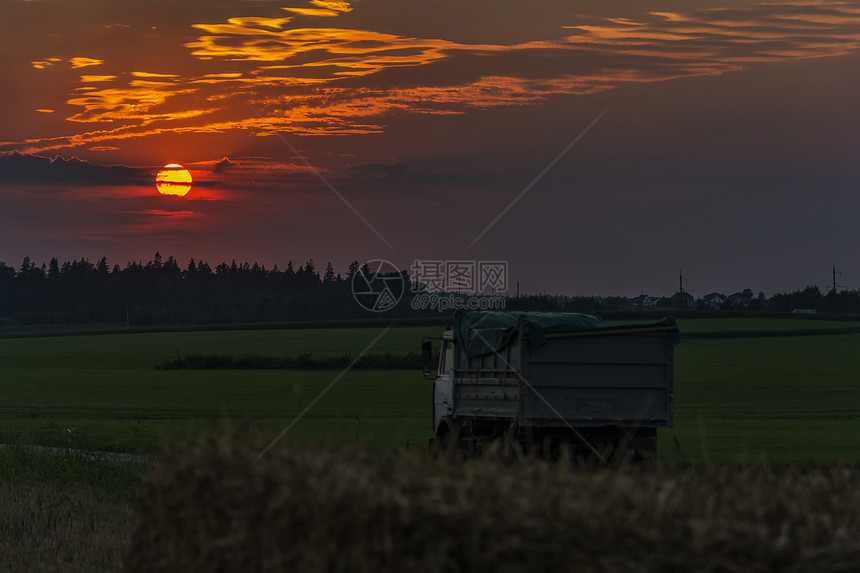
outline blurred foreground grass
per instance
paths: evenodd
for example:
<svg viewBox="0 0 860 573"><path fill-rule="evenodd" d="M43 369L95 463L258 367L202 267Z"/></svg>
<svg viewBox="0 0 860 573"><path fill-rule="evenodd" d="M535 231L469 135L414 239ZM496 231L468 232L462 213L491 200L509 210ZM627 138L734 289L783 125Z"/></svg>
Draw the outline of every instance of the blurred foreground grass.
<svg viewBox="0 0 860 573"><path fill-rule="evenodd" d="M213 435L171 447L146 478L126 561L128 569L135 572L204 571L402 572L668 571L831 572L855 570L860 554L860 490L856 489L857 467L837 466L800 469L757 465L663 469L579 467L565 462L553 464L534 459L433 460L428 457L297 447L283 442L258 458L265 443L229 435Z"/></svg>
<svg viewBox="0 0 860 573"><path fill-rule="evenodd" d="M122 553L129 540L134 520L134 505L146 467L141 465L88 458L78 454L43 451L13 446L0 449L0 566L0 570L13 572L44 571L116 571L121 569Z"/></svg>

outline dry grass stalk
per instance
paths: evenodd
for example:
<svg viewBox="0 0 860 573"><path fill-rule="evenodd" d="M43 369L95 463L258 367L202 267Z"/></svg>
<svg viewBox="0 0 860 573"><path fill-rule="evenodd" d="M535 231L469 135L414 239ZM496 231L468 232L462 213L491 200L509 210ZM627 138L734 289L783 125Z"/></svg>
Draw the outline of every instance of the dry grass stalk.
<svg viewBox="0 0 860 573"><path fill-rule="evenodd" d="M130 571L213 571L391 572L648 571L854 571L860 563L860 491L856 486L856 469L831 468L808 471L759 468L726 468L704 471L692 470L580 469L534 461L506 464L500 461L440 462L408 456L276 447L255 464L254 458L262 446L233 438L210 437L169 450L149 476L140 499L139 518L125 562Z"/></svg>

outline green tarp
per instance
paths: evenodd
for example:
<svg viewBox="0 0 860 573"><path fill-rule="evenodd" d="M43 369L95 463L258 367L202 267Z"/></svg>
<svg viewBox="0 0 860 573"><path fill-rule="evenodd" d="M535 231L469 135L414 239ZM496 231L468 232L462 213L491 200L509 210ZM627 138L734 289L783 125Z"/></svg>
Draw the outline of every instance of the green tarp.
<svg viewBox="0 0 860 573"><path fill-rule="evenodd" d="M612 326L608 325L598 316L576 313L540 312L459 311L455 313L453 330L456 343L462 345L467 355L471 357L479 356L500 350L508 344L515 335L520 320L527 324L530 346L541 346L546 344L546 334L595 330L638 329L660 327L676 327L676 322L671 318L665 318L657 323L632 325ZM671 344L677 344L681 339L677 333L669 339Z"/></svg>

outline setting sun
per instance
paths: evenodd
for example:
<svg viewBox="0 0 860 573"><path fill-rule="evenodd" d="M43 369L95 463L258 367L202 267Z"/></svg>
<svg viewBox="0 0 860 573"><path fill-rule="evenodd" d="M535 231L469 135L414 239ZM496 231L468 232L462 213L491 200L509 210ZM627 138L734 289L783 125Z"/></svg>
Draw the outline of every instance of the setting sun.
<svg viewBox="0 0 860 573"><path fill-rule="evenodd" d="M159 171L156 177L156 186L158 191L163 195L185 196L191 189L192 183L192 178L190 172L181 165L177 164L169 164Z"/></svg>

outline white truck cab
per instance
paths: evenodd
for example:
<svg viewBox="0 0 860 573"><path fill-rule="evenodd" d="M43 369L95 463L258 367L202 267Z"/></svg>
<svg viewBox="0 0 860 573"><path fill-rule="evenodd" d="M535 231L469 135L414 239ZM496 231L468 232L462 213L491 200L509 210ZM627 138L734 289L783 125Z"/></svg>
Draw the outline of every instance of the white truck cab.
<svg viewBox="0 0 860 573"><path fill-rule="evenodd" d="M454 406L453 399L455 344L452 329L447 329L442 334L438 360L435 371L432 370L432 338L424 337L422 341L422 359L424 366L424 377L433 380L433 411L432 415L433 427L433 437L431 443L437 438L443 438L453 430L452 418Z"/></svg>
<svg viewBox="0 0 860 573"><path fill-rule="evenodd" d="M449 420L453 412L453 380L454 376L453 361L455 356L454 347L453 331L449 329L443 333L440 350L438 369L433 388L433 416L434 436L452 430ZM444 428L439 427L446 424L450 427Z"/></svg>

